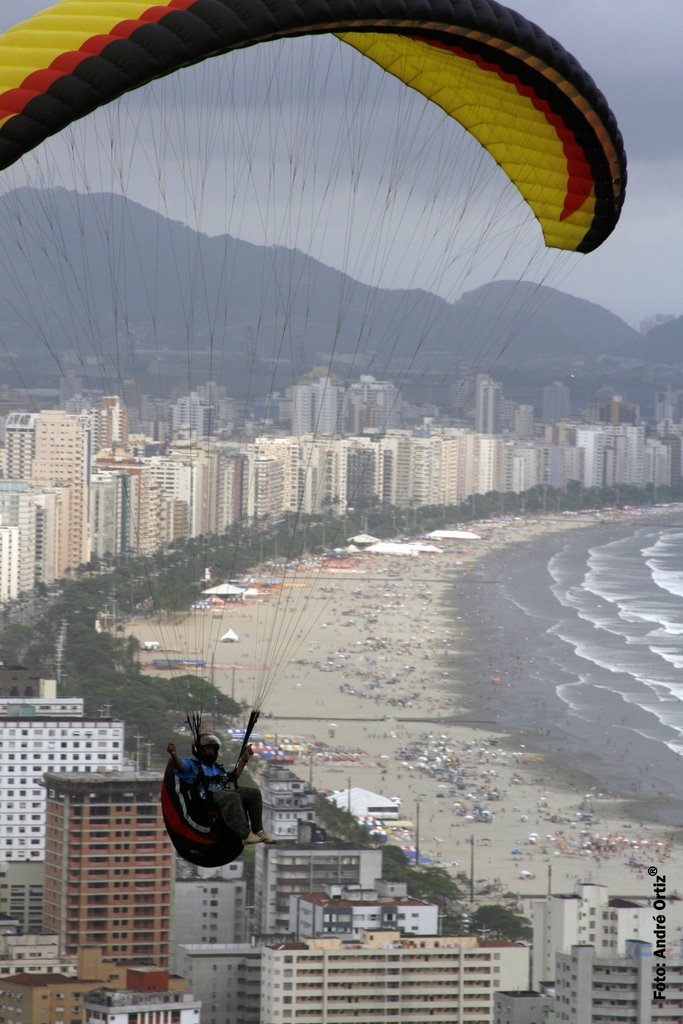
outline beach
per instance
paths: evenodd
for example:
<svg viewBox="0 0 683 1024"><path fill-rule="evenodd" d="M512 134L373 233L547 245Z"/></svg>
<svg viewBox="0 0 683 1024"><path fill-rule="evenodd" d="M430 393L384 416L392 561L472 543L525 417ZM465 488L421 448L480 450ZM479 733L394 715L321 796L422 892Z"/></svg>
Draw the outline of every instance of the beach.
<svg viewBox="0 0 683 1024"><path fill-rule="evenodd" d="M263 757L287 756L286 764L320 791L337 791L359 786L400 802L400 828L368 821L405 849L468 880L473 867L475 894L517 893L521 899L549 891L570 892L578 880L606 883L614 894L646 897L652 893L647 871L652 864L669 873L675 891L681 878L680 810L671 793L676 752L661 744L661 764L652 769L653 746L646 735L637 744L630 733L627 759L601 741L607 723L571 713L555 689L539 688L549 667L542 614L534 615L529 602L545 600L538 584L540 568L574 536L613 536L633 530L631 520L584 517L507 520L473 527L481 539L438 540L439 552L411 556L353 553L347 557L313 560L285 574L285 586L273 587L273 566L254 572L251 597L227 606L198 608L178 620L134 622L127 629L142 641L155 640L166 654L182 652L212 663L212 678L223 691L250 706L258 690L267 689L256 747ZM152 654L142 652L143 668L153 674ZM232 643L219 640L230 628L240 638Z"/></svg>

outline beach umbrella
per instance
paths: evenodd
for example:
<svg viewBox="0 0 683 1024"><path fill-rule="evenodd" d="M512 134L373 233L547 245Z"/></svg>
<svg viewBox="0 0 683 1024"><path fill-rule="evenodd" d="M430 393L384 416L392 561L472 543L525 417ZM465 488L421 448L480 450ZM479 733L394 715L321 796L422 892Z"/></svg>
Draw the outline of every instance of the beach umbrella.
<svg viewBox="0 0 683 1024"><path fill-rule="evenodd" d="M515 849L511 851L511 855L516 856L523 856L523 852L519 849Z"/></svg>

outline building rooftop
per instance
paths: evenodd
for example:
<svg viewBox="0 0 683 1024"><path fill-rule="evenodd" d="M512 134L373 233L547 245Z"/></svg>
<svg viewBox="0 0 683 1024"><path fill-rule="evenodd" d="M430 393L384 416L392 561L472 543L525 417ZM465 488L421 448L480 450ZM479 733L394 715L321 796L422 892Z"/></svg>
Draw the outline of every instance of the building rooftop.
<svg viewBox="0 0 683 1024"><path fill-rule="evenodd" d="M332 896L324 892L299 894L299 900L321 906L331 906L349 908L349 907L383 904L390 906L429 906L425 901L415 898L405 896L396 898L376 896L364 899L351 899Z"/></svg>
<svg viewBox="0 0 683 1024"><path fill-rule="evenodd" d="M36 988L48 985L61 984L77 984L82 985L84 981L58 973L19 973L2 980L3 984L10 983L14 985L20 985L29 988Z"/></svg>
<svg viewBox="0 0 683 1024"><path fill-rule="evenodd" d="M120 770L113 769L109 771L85 772L47 772L44 776L46 784L85 788L102 783L111 783L130 784L155 782L160 784L163 778L162 772L143 770Z"/></svg>

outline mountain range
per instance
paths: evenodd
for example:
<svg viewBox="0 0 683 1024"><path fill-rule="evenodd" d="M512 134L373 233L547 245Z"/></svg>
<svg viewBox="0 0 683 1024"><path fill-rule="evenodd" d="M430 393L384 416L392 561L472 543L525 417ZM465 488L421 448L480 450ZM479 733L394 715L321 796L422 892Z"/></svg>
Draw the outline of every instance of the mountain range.
<svg viewBox="0 0 683 1024"><path fill-rule="evenodd" d="M210 237L119 196L26 188L0 197L0 365L7 383L51 387L67 372L109 390L121 379L137 377L141 390L180 387L220 378L234 395L243 395L247 374L253 393L264 393L291 382L315 365L331 361L337 372L368 372L381 379L402 374L451 373L544 363L556 370L604 357L620 362L682 363L683 317L642 336L608 309L548 287L527 282L497 281L466 293L454 304L423 291L371 287L296 250L260 246L225 235Z"/></svg>

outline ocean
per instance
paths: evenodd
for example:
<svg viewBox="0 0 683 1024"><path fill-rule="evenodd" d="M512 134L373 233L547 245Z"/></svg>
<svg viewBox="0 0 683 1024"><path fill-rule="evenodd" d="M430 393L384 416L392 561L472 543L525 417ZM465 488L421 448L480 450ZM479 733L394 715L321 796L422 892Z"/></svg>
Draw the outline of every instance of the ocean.
<svg viewBox="0 0 683 1024"><path fill-rule="evenodd" d="M496 721L522 745L551 753L568 774L579 771L593 780L593 789L647 803L648 815L670 822L683 822L683 761L683 525L670 516L667 522L655 518L626 525L612 522L542 537L537 543L517 545L489 557L457 589L457 607L470 637L463 665L465 702Z"/></svg>

